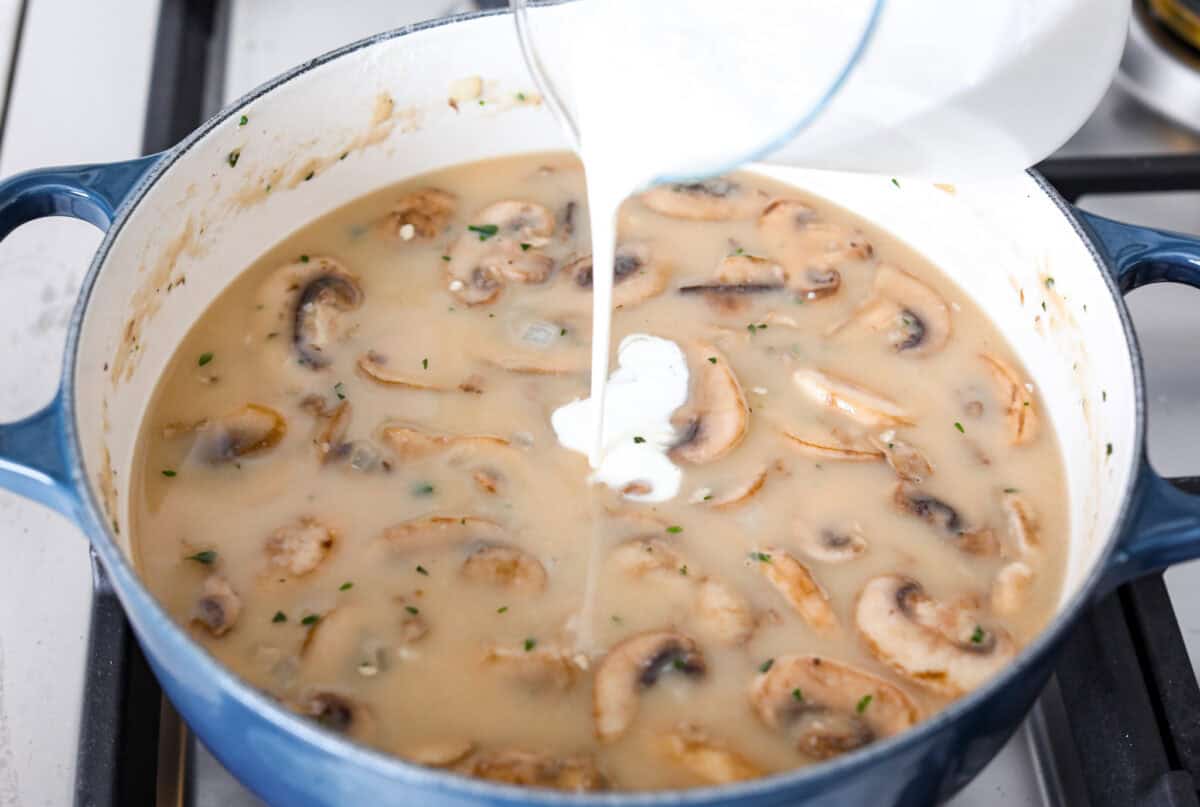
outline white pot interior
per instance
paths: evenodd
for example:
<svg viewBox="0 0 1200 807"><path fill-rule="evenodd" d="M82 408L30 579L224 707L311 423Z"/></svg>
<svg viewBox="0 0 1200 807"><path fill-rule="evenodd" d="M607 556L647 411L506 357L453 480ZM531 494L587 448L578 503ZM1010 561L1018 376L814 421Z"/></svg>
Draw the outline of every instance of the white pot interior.
<svg viewBox="0 0 1200 807"><path fill-rule="evenodd" d="M139 425L160 373L187 329L233 278L268 248L308 222L362 195L409 177L451 164L504 154L565 148L562 136L545 107L517 102L516 93L534 95L506 15L435 27L363 47L302 73L233 112L190 147L152 186L115 239L83 320L76 376L76 406L87 477L110 520L123 528L128 522L128 486ZM1070 500L1071 550L1064 600L1082 582L1101 554L1135 463L1135 381L1118 309L1087 247L1054 201L1027 175L985 186L949 188L904 181L898 189L889 178L763 168L763 172L808 189L868 218L930 258L1000 324L1047 402L1065 455ZM485 105L471 102L456 110L447 103L452 81L471 76L483 77ZM127 529L119 533L127 551Z"/></svg>

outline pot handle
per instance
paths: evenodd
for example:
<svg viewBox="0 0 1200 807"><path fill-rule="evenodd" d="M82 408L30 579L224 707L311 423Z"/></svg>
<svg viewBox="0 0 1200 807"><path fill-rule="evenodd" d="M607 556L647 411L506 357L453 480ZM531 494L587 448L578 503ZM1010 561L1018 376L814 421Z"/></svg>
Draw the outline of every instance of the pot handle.
<svg viewBox="0 0 1200 807"><path fill-rule="evenodd" d="M51 216L71 216L88 222L106 231L127 196L161 155L156 154L124 162L43 169L18 174L0 182L0 240L21 225L35 219ZM67 436L63 419L62 392L60 387L48 405L24 419L0 425L0 486L73 517L78 503L75 475L68 460Z"/></svg>
<svg viewBox="0 0 1200 807"><path fill-rule="evenodd" d="M1111 558L1101 590L1109 590L1114 586L1150 572L1200 556L1200 496L1187 494L1156 473L1143 454L1132 494L1130 527L1120 540ZM1122 295L1154 282L1178 282L1200 289L1200 239L1164 231L1118 222L1076 209L1075 214L1101 248Z"/></svg>

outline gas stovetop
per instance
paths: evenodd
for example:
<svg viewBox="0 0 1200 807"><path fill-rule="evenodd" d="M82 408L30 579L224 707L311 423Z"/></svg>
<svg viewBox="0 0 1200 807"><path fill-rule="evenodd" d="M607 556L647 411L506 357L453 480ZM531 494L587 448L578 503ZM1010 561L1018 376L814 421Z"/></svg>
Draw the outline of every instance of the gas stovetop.
<svg viewBox="0 0 1200 807"><path fill-rule="evenodd" d="M982 805L1074 806L1145 805L1200 807L1200 695L1194 670L1200 666L1200 566L1191 565L1126 586L1094 607L1071 636L1056 674L1032 714L988 768L950 803L959 807ZM316 54L377 31L470 8L475 4L445 0L357 0L355 4L265 3L252 0L162 0L143 144L146 153L173 145L211 112L269 77ZM76 788L77 804L107 807L145 804L235 807L259 804L197 743L162 696L101 573L97 567ZM1141 5L1125 72L1087 125L1042 170L1067 198L1101 214L1164 228L1200 233L1200 137L1148 110L1141 100L1156 80L1146 78L1157 28ZM1180 475L1200 471L1200 361L1189 348L1196 336L1188 291L1172 287L1141 290L1129 302L1144 350L1151 398L1150 454L1161 471ZM1174 71L1172 87L1186 86L1188 72ZM1182 479L1179 485L1200 493L1200 480ZM1192 74L1196 98L1200 100L1200 74Z"/></svg>

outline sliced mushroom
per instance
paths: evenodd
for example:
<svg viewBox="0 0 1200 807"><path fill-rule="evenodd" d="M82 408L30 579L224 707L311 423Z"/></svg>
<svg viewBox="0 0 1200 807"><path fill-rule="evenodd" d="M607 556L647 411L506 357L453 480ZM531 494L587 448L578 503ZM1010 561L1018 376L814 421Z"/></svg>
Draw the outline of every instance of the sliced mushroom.
<svg viewBox="0 0 1200 807"><path fill-rule="evenodd" d="M457 199L454 194L437 188L428 187L411 192L400 199L392 210L383 220L382 227L384 234L390 237L409 241L414 235L424 239L433 238L445 230L457 207Z"/></svg>
<svg viewBox="0 0 1200 807"><path fill-rule="evenodd" d="M476 748L475 743L469 740L461 739L427 740L416 745L408 746L399 751L398 755L407 760L424 766L442 768L452 766L467 758Z"/></svg>
<svg viewBox="0 0 1200 807"><path fill-rule="evenodd" d="M265 547L268 560L271 566L298 577L310 573L322 563L336 542L336 533L315 518L304 516L295 522L276 529L269 537Z"/></svg>
<svg viewBox="0 0 1200 807"><path fill-rule="evenodd" d="M1006 492L1002 499L1002 506L1008 517L1008 531L1022 557L1027 557L1038 552L1041 544L1039 523L1033 507L1025 497L1015 492Z"/></svg>
<svg viewBox="0 0 1200 807"><path fill-rule="evenodd" d="M861 556L868 548L868 543L857 525L849 529L824 528L820 529L812 529L801 517L795 521L795 531L805 554L815 560L827 563L843 563Z"/></svg>
<svg viewBox="0 0 1200 807"><path fill-rule="evenodd" d="M287 430L286 420L280 413L266 406L251 403L219 417L202 421L191 428L195 434L192 450L193 454L204 462L215 465L233 462L241 458L270 450L282 440Z"/></svg>
<svg viewBox="0 0 1200 807"><path fill-rule="evenodd" d="M793 379L800 390L814 402L832 409L868 427L882 427L900 425L912 425L910 415L901 407L888 399L852 383L814 369L801 368L793 373Z"/></svg>
<svg viewBox="0 0 1200 807"><path fill-rule="evenodd" d="M559 759L545 755L516 750L485 753L476 758L469 769L469 773L476 777L515 785L541 787L564 791L579 792L601 791L607 789L607 781L590 756L576 756Z"/></svg>
<svg viewBox="0 0 1200 807"><path fill-rule="evenodd" d="M472 541L482 544L502 543L507 536L506 532L495 522L475 516L427 516L399 523L383 530L382 540L396 550L413 551L434 548L446 548Z"/></svg>
<svg viewBox="0 0 1200 807"><path fill-rule="evenodd" d="M879 267L874 279L871 295L855 314L853 319L876 331L885 331L889 342L896 351L908 355L927 355L938 352L947 342L951 333L950 309L938 293L911 275L885 263Z"/></svg>
<svg viewBox="0 0 1200 807"><path fill-rule="evenodd" d="M488 340L472 347L475 355L486 364L511 372L534 375L584 374L590 366L590 349L587 344L571 335L575 329L562 323L531 317L511 317L506 332L507 339Z"/></svg>
<svg viewBox="0 0 1200 807"><path fill-rule="evenodd" d="M613 550L612 557L615 563L627 573L634 577L641 577L654 572L662 572L677 577L685 563L683 556L667 541L656 538L644 538L625 541Z"/></svg>
<svg viewBox="0 0 1200 807"><path fill-rule="evenodd" d="M477 215L473 224L460 236L451 250L446 267L449 290L462 302L468 305L477 305L494 301L507 282L540 283L546 280L554 269L554 260L542 251L557 225L553 213L543 206L527 202L506 200L489 205Z"/></svg>
<svg viewBox="0 0 1200 807"><path fill-rule="evenodd" d="M763 488L768 475L768 468L764 467L755 472L745 481L719 494L703 500L706 505L717 510L730 510L739 507L747 502Z"/></svg>
<svg viewBox="0 0 1200 807"><path fill-rule="evenodd" d="M473 583L486 584L504 588L519 593L540 593L545 590L548 578L544 566L535 556L515 547L493 543L481 543L474 548L463 562L460 572L463 578Z"/></svg>
<svg viewBox="0 0 1200 807"><path fill-rule="evenodd" d="M1000 568L993 581L990 596L991 608L998 614L1006 616L1016 614L1023 610L1028 601L1035 577L1033 569L1024 561L1013 561Z"/></svg>
<svg viewBox="0 0 1200 807"><path fill-rule="evenodd" d="M649 245L642 243L628 243L617 246L613 270L614 276L613 301L615 309L628 308L660 294L665 288L671 273L669 265L658 259ZM593 286L593 262L590 254L569 262L562 270L563 275L570 280L575 289L590 293ZM578 302L574 301L573 310L591 309L591 296L573 295L581 298Z"/></svg>
<svg viewBox="0 0 1200 807"><path fill-rule="evenodd" d="M489 449L510 447L510 442L506 439L489 435L453 435L427 432L412 426L396 424L384 427L382 431L384 439L402 460L410 461L426 458L448 450L461 448L468 449L476 448Z"/></svg>
<svg viewBox="0 0 1200 807"><path fill-rule="evenodd" d="M981 353L980 357L983 361L995 383L998 397L1004 409L1006 421L1008 426L1010 443L1017 445L1023 445L1033 440L1038 433L1039 419L1035 408L1031 389L1020 380L1020 375L1009 365L994 355Z"/></svg>
<svg viewBox="0 0 1200 807"><path fill-rule="evenodd" d="M296 364L317 371L331 364L330 349L345 330L341 321L342 315L360 308L364 297L358 278L337 261L325 256L305 256L300 260L279 269L266 284L260 297L263 305L277 312L272 331L285 333L294 352Z"/></svg>
<svg viewBox="0 0 1200 807"><path fill-rule="evenodd" d="M748 188L733 180L723 177L717 177L697 182L668 184L656 187L642 194L639 199L651 210L669 217L697 221L721 221L750 219L759 214L769 198L760 190Z"/></svg>
<svg viewBox="0 0 1200 807"><path fill-rule="evenodd" d="M423 378L418 377L415 373L406 373L393 370L387 367L387 358L381 354L372 350L363 354L357 361L356 365L361 374L366 378L377 383L387 386L427 391L444 392L451 390L450 386L437 384Z"/></svg>
<svg viewBox="0 0 1200 807"><path fill-rule="evenodd" d="M300 714L313 720L329 730L361 740L370 740L375 734L375 723L372 715L366 706L343 694L325 690L319 690L308 693L296 703L296 709Z"/></svg>
<svg viewBox="0 0 1200 807"><path fill-rule="evenodd" d="M900 511L914 516L937 528L960 550L972 555L994 555L999 547L991 530L987 528L968 528L956 509L940 499L902 481L894 490L893 502Z"/></svg>
<svg viewBox="0 0 1200 807"><path fill-rule="evenodd" d="M886 575L870 579L859 596L856 611L856 622L859 633L875 656L901 674L935 691L953 697L969 692L987 681L1009 663L1015 655L1015 647L1007 632L999 628L984 628L969 610L937 601L929 596L918 581L899 575Z"/></svg>
<svg viewBox="0 0 1200 807"><path fill-rule="evenodd" d="M671 450L671 456L678 460L696 464L710 462L724 456L734 449L744 438L749 418L748 406L740 384L727 360L715 347L699 343L692 351L693 385L688 402L676 414L674 421L682 433L682 437Z"/></svg>
<svg viewBox="0 0 1200 807"><path fill-rule="evenodd" d="M902 480L915 483L919 483L933 475L933 466L919 450L909 443L898 438L893 430L888 430L872 438L872 442L884 456L889 465Z"/></svg>
<svg viewBox="0 0 1200 807"><path fill-rule="evenodd" d="M767 556L765 562L760 556L759 568L774 587L811 628L823 634L838 628L838 621L825 591L816 581L808 568L785 550L772 547L759 554Z"/></svg>
<svg viewBox="0 0 1200 807"><path fill-rule="evenodd" d="M726 584L713 578L705 578L699 581L695 604L697 625L708 635L725 644L740 645L747 641L756 629L756 621L750 606L744 598Z"/></svg>
<svg viewBox="0 0 1200 807"><path fill-rule="evenodd" d="M192 621L200 625L210 634L215 637L221 637L234 627L237 622L242 606L240 597L225 579L218 575L210 575L203 582L201 594L195 605L192 617Z"/></svg>
<svg viewBox="0 0 1200 807"><path fill-rule="evenodd" d="M659 738L656 744L661 753L699 779L710 784L722 784L756 778L763 775L763 771L740 754L713 740L705 730L693 724L683 722L672 731Z"/></svg>
<svg viewBox="0 0 1200 807"><path fill-rule="evenodd" d="M917 722L920 714L912 699L902 690L876 676L846 664L815 656L788 655L776 658L767 671L757 675L750 687L749 697L755 712L766 726L794 738L798 751L813 759L824 760L862 747L878 739L889 737L906 730Z"/></svg>
<svg viewBox="0 0 1200 807"><path fill-rule="evenodd" d="M685 294L739 295L779 291L785 288L787 277L783 267L767 258L743 254L729 255L721 261L714 279L708 282L681 286L678 292Z"/></svg>
<svg viewBox="0 0 1200 807"><path fill-rule="evenodd" d="M705 659L694 639L678 632L665 630L637 634L626 639L611 648L595 670L593 692L593 713L596 737L605 742L616 740L626 732L636 716L641 690L655 685L661 674L674 670L690 677L702 677L707 671Z"/></svg>
<svg viewBox="0 0 1200 807"><path fill-rule="evenodd" d="M533 692L557 691L561 692L570 689L576 681L578 669L568 653L558 648L540 646L530 649L493 646L486 651L483 660L483 666L493 669Z"/></svg>
<svg viewBox="0 0 1200 807"><path fill-rule="evenodd" d="M864 445L847 445L842 443L835 434L824 437L803 436L784 429L782 433L787 440L789 446L806 455L819 459L858 462L874 462L884 458L884 453Z"/></svg>
<svg viewBox="0 0 1200 807"><path fill-rule="evenodd" d="M322 463L326 463L340 458L345 455L348 444L345 439L350 420L351 406L349 400L342 400L335 406L329 409L324 398L318 395L308 395L301 402L302 407L316 418L316 429L313 439L313 444Z"/></svg>
<svg viewBox="0 0 1200 807"><path fill-rule="evenodd" d="M767 242L767 251L783 265L789 276L789 285L802 287L808 282L815 292L832 293L840 283L838 268L851 261L865 261L873 256L873 248L863 235L845 226L823 220L812 207L803 201L792 199L778 199L766 206L757 220L758 231Z"/></svg>

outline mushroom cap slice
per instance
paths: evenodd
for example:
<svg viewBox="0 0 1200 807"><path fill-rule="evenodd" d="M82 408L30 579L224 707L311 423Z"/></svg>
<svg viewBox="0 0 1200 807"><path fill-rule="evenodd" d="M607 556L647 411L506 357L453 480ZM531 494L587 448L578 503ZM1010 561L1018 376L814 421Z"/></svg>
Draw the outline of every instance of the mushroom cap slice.
<svg viewBox="0 0 1200 807"><path fill-rule="evenodd" d="M402 238L401 229L409 224L413 229L413 233L423 239L433 238L445 230L457 207L457 199L454 194L438 188L426 187L407 194L401 198L383 220L381 227L385 235L398 239Z"/></svg>
<svg viewBox="0 0 1200 807"><path fill-rule="evenodd" d="M881 427L912 424L911 415L900 406L886 398L850 382L814 369L802 368L793 373L793 380L800 390L814 402L834 410L868 427Z"/></svg>
<svg viewBox="0 0 1200 807"><path fill-rule="evenodd" d="M991 607L995 613L1006 616L1019 613L1027 603L1035 577L1033 569L1024 561L1013 561L1000 568L993 581L990 594Z"/></svg>
<svg viewBox="0 0 1200 807"><path fill-rule="evenodd" d="M692 364L694 378L689 402L676 413L674 420L682 427L683 437L669 452L676 459L695 464L710 462L726 455L741 443L747 430L749 418L748 406L740 384L724 355L710 345L699 344L691 351L695 358Z"/></svg>
<svg viewBox="0 0 1200 807"><path fill-rule="evenodd" d="M337 460L345 454L348 444L345 439L349 424L352 408L349 400L343 400L331 409L327 407L324 398L319 395L308 395L301 402L302 407L316 418L316 427L313 443L321 462L326 463Z"/></svg>
<svg viewBox="0 0 1200 807"><path fill-rule="evenodd" d="M998 398L1004 409L1011 445L1025 445L1036 437L1039 429L1039 418L1030 389L1024 384L1016 370L999 358L991 354L979 354L995 384Z"/></svg>
<svg viewBox="0 0 1200 807"><path fill-rule="evenodd" d="M641 633L627 638L611 648L596 668L593 690L593 711L595 735L602 741L609 742L617 739L626 732L636 716L641 690L653 686L663 672L676 671L688 676L701 677L706 673L706 661L698 645L690 637L675 631L665 630Z"/></svg>
<svg viewBox="0 0 1200 807"><path fill-rule="evenodd" d="M858 598L855 614L859 634L876 657L904 676L936 692L955 697L975 689L1005 667L1015 657L1016 649L1007 632L999 628L986 629L965 609L937 601L928 595L918 581L899 575L883 575L868 581Z"/></svg>
<svg viewBox="0 0 1200 807"><path fill-rule="evenodd" d="M756 676L750 687L749 697L756 714L767 727L794 736L798 750L815 759L826 759L861 747L877 739L889 737L907 729L917 722L920 714L912 699L900 688L878 677L847 664L816 656L790 655L776 658L768 670Z"/></svg>
<svg viewBox="0 0 1200 807"><path fill-rule="evenodd" d="M639 578L654 572L664 572L676 577L680 575L679 570L686 562L682 555L667 541L657 538L641 538L624 541L612 551L612 560L629 575Z"/></svg>
<svg viewBox="0 0 1200 807"><path fill-rule="evenodd" d="M762 191L748 188L733 180L723 177L717 177L697 182L665 184L648 190L639 197L642 203L652 210L668 217L696 221L722 221L750 219L758 215L769 198Z"/></svg>
<svg viewBox="0 0 1200 807"><path fill-rule="evenodd" d="M339 262L326 256L310 256L283 267L267 284L263 296L272 298L268 302L281 308L280 316L284 321L299 365L315 370L326 367L332 362L328 350L343 332L340 315L360 308L364 297L358 278Z"/></svg>
<svg viewBox="0 0 1200 807"><path fill-rule="evenodd" d="M200 625L211 635L215 637L223 636L236 625L242 606L241 599L225 578L215 574L207 577L203 582L201 594L194 607L192 621Z"/></svg>
<svg viewBox="0 0 1200 807"><path fill-rule="evenodd" d="M926 457L913 445L896 437L894 430L887 430L879 435L871 438L871 442L883 455L889 465L902 480L915 483L919 483L933 475L933 467Z"/></svg>
<svg viewBox="0 0 1200 807"><path fill-rule="evenodd" d="M498 296L507 282L542 283L553 273L554 261L541 250L555 230L555 215L542 205L514 200L504 200L490 205L477 214L474 221L455 243L445 264L449 289L461 302L472 306L491 302Z"/></svg>
<svg viewBox="0 0 1200 807"><path fill-rule="evenodd" d="M723 784L757 778L763 775L763 771L740 754L715 741L701 727L688 723L683 723L658 739L655 746L662 754L701 780L710 784Z"/></svg>
<svg viewBox="0 0 1200 807"><path fill-rule="evenodd" d="M279 443L286 434L287 424L283 415L271 408L255 403L249 403L238 409L215 418L204 420L192 427L195 434L192 451L198 457L209 464L216 465L233 462L243 457L267 451Z"/></svg>
<svg viewBox="0 0 1200 807"><path fill-rule="evenodd" d="M788 440L788 445L801 453L815 458L838 461L867 462L879 461L885 457L883 452L863 446L853 446L841 444L833 434L827 438L805 437L784 429L781 434Z"/></svg>
<svg viewBox="0 0 1200 807"><path fill-rule="evenodd" d="M897 352L910 356L930 355L942 349L950 337L952 329L950 309L940 294L913 276L888 264L883 264L876 272L871 295L855 315L856 319L875 331L886 331L890 343Z"/></svg>
<svg viewBox="0 0 1200 807"><path fill-rule="evenodd" d="M827 563L842 563L855 559L867 551L868 543L856 524L852 529L838 529L832 528L812 529L801 517L796 520L795 529L801 548L807 556L815 560Z"/></svg>
<svg viewBox="0 0 1200 807"><path fill-rule="evenodd" d="M608 786L606 778L597 768L594 760L588 756L575 756L560 759L517 749L482 754L475 759L469 770L470 775L480 778L515 785L540 787L573 792L586 792L606 790Z"/></svg>
<svg viewBox="0 0 1200 807"><path fill-rule="evenodd" d="M408 746L398 751L398 755L411 762L430 767L448 767L460 762L473 753L476 747L474 742L464 739L426 740L420 743Z"/></svg>
<svg viewBox="0 0 1200 807"><path fill-rule="evenodd" d="M666 288L671 272L669 265L658 259L650 246L644 243L626 243L618 246L615 252L613 302L616 309L631 307L658 295ZM563 267L562 274L571 281L573 288L590 293L593 287L593 262L590 254L575 259ZM591 310L591 296L572 295L572 310Z"/></svg>
<svg viewBox="0 0 1200 807"><path fill-rule="evenodd" d="M453 449L463 448L468 449L476 448L485 449L511 447L510 442L504 438L488 435L459 435L430 433L413 426L397 424L385 426L382 431L383 437L400 459L408 461L426 458Z"/></svg>
<svg viewBox="0 0 1200 807"><path fill-rule="evenodd" d="M757 223L759 233L767 241L767 250L783 265L789 276L789 286L797 290L810 289L816 297L835 292L840 285L839 267L848 262L869 260L873 254L873 247L863 235L846 226L823 220L816 211L804 201L787 198L774 200L762 210Z"/></svg>
<svg viewBox="0 0 1200 807"><path fill-rule="evenodd" d="M738 645L745 643L752 635L757 627L753 612L748 602L727 584L707 576L699 582L695 602L696 623L703 633L725 644Z"/></svg>
<svg viewBox="0 0 1200 807"><path fill-rule="evenodd" d="M989 528L968 528L957 510L942 500L907 483L901 482L894 488L893 501L899 511L916 517L936 527L960 550L968 554L984 556L994 555L998 550L998 543Z"/></svg>
<svg viewBox="0 0 1200 807"><path fill-rule="evenodd" d="M731 510L737 508L746 503L758 493L764 486L769 472L769 468L763 467L753 473L748 479L718 495L704 500L704 504L713 509L720 510Z"/></svg>
<svg viewBox="0 0 1200 807"><path fill-rule="evenodd" d="M450 391L450 387L436 384L426 380L420 380L414 375L391 370L386 366L387 358L371 349L359 357L356 363L358 369L362 376L381 385L417 390L441 392Z"/></svg>
<svg viewBox="0 0 1200 807"><path fill-rule="evenodd" d="M266 553L271 566L297 577L308 574L321 565L336 542L336 533L317 519L305 515L293 523L277 528L266 541Z"/></svg>
<svg viewBox="0 0 1200 807"><path fill-rule="evenodd" d="M1029 501L1019 493L1009 492L1002 496L1002 506L1008 516L1008 531L1022 557L1027 557L1037 553L1041 546L1040 529L1035 510Z"/></svg>
<svg viewBox="0 0 1200 807"><path fill-rule="evenodd" d="M568 653L558 648L540 646L531 650L498 646L491 647L486 651L482 662L484 667L494 669L533 692L556 691L566 691L574 685L579 670Z"/></svg>
<svg viewBox="0 0 1200 807"><path fill-rule="evenodd" d="M347 695L329 690L316 690L307 693L294 703L295 710L300 714L313 720L325 728L340 734L349 736L361 741L370 741L376 734L376 725L372 713L366 706Z"/></svg>
<svg viewBox="0 0 1200 807"><path fill-rule="evenodd" d="M543 592L547 585L548 576L543 565L536 557L516 547L493 543L481 543L471 550L461 567L460 574L464 579L474 583L486 584L504 588L514 592L535 594Z"/></svg>
<svg viewBox="0 0 1200 807"><path fill-rule="evenodd" d="M496 523L484 518L472 516L428 516L401 522L385 529L381 540L394 549L408 551L456 546L469 541L502 543L508 534Z"/></svg>
<svg viewBox="0 0 1200 807"><path fill-rule="evenodd" d="M826 633L838 628L838 621L827 594L817 582L808 568L785 550L771 547L764 550L769 560L756 564L767 579L809 626L820 633Z"/></svg>

